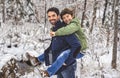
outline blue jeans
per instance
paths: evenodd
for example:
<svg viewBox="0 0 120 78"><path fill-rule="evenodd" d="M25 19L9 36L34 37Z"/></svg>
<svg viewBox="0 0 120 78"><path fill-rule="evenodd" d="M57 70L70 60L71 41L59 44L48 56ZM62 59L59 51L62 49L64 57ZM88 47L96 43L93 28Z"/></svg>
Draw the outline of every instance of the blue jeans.
<svg viewBox="0 0 120 78"><path fill-rule="evenodd" d="M69 66L64 70L60 73L57 74L57 78L75 78L75 73L77 65L76 62L75 63Z"/></svg>
<svg viewBox="0 0 120 78"><path fill-rule="evenodd" d="M70 49L63 51L57 58L55 62L53 63L52 64L49 68L48 66L47 72L48 72L50 76L54 75L60 68L68 57L70 52ZM43 54L39 56L38 59L39 61L43 62L44 60L44 54ZM78 59L84 56L83 54L79 53L76 58L78 58Z"/></svg>
<svg viewBox="0 0 120 78"><path fill-rule="evenodd" d="M44 62L45 61L44 57L44 53L42 54L41 55L37 57L40 62Z"/></svg>

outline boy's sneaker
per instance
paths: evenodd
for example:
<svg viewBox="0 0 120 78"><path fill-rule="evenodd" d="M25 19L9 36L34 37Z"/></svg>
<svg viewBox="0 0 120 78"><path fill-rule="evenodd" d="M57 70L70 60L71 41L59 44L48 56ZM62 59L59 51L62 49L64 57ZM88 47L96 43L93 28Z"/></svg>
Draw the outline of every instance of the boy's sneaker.
<svg viewBox="0 0 120 78"><path fill-rule="evenodd" d="M26 53L26 57L28 58L28 61L26 61L27 64L31 66L36 66L41 64L42 63L38 61L37 57L34 57L32 56L28 53Z"/></svg>
<svg viewBox="0 0 120 78"><path fill-rule="evenodd" d="M50 77L47 71L45 70L40 70L41 76L44 77Z"/></svg>

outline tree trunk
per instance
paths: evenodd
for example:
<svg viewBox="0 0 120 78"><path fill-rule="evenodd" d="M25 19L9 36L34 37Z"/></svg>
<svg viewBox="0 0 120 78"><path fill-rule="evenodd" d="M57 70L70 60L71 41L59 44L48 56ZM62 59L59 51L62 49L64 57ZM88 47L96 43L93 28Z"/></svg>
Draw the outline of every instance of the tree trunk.
<svg viewBox="0 0 120 78"><path fill-rule="evenodd" d="M47 33L45 31L47 19L46 12L47 14L46 10L47 12L47 1L45 0L45 11L44 9L45 13L44 16L45 14L44 19L44 23L45 21L44 26L44 33Z"/></svg>
<svg viewBox="0 0 120 78"><path fill-rule="evenodd" d="M98 2L95 0L93 13L92 24L91 22L90 34L92 32L95 19L96 19L96 14L97 6Z"/></svg>
<svg viewBox="0 0 120 78"><path fill-rule="evenodd" d="M114 24L114 37L113 48L112 61L112 68L116 69L117 65L117 45L118 31L118 15L119 7L118 9L119 0L114 0L115 2L115 6L114 19L115 17Z"/></svg>
<svg viewBox="0 0 120 78"><path fill-rule="evenodd" d="M115 7L114 9L115 5L115 1L113 0L112 1L112 11L111 22L111 26L113 26L113 23L114 17L113 14L114 16L114 11Z"/></svg>
<svg viewBox="0 0 120 78"><path fill-rule="evenodd" d="M81 27L83 27L83 23L85 15L86 10L87 0L85 0L84 5L84 9L81 22Z"/></svg>
<svg viewBox="0 0 120 78"><path fill-rule="evenodd" d="M102 20L102 24L104 24L106 11L107 9L108 0L105 0L105 6L103 16Z"/></svg>
<svg viewBox="0 0 120 78"><path fill-rule="evenodd" d="M3 8L2 14L3 14L2 18L3 22L2 20L3 24L5 21L5 0L2 0Z"/></svg>

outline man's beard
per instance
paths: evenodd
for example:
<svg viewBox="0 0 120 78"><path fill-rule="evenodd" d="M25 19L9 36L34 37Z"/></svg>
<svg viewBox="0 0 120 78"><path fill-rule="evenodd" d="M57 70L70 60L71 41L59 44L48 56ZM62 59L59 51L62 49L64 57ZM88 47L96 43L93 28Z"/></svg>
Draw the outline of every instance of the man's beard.
<svg viewBox="0 0 120 78"><path fill-rule="evenodd" d="M53 25L57 24L56 23L56 20L50 20L49 22Z"/></svg>

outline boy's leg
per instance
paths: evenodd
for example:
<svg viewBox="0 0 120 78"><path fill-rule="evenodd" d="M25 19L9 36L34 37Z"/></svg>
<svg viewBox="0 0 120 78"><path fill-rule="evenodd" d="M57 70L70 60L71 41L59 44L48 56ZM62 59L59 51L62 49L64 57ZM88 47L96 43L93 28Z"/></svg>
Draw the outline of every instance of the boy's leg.
<svg viewBox="0 0 120 78"><path fill-rule="evenodd" d="M81 53L78 53L76 57L76 59L79 59L83 57L85 55Z"/></svg>
<svg viewBox="0 0 120 78"><path fill-rule="evenodd" d="M44 53L39 56L37 58L39 62L44 62L45 58L44 60Z"/></svg>
<svg viewBox="0 0 120 78"><path fill-rule="evenodd" d="M49 75L50 76L55 74L60 68L68 57L70 52L70 49L63 51L57 58L55 62L49 67L48 67L47 71Z"/></svg>

